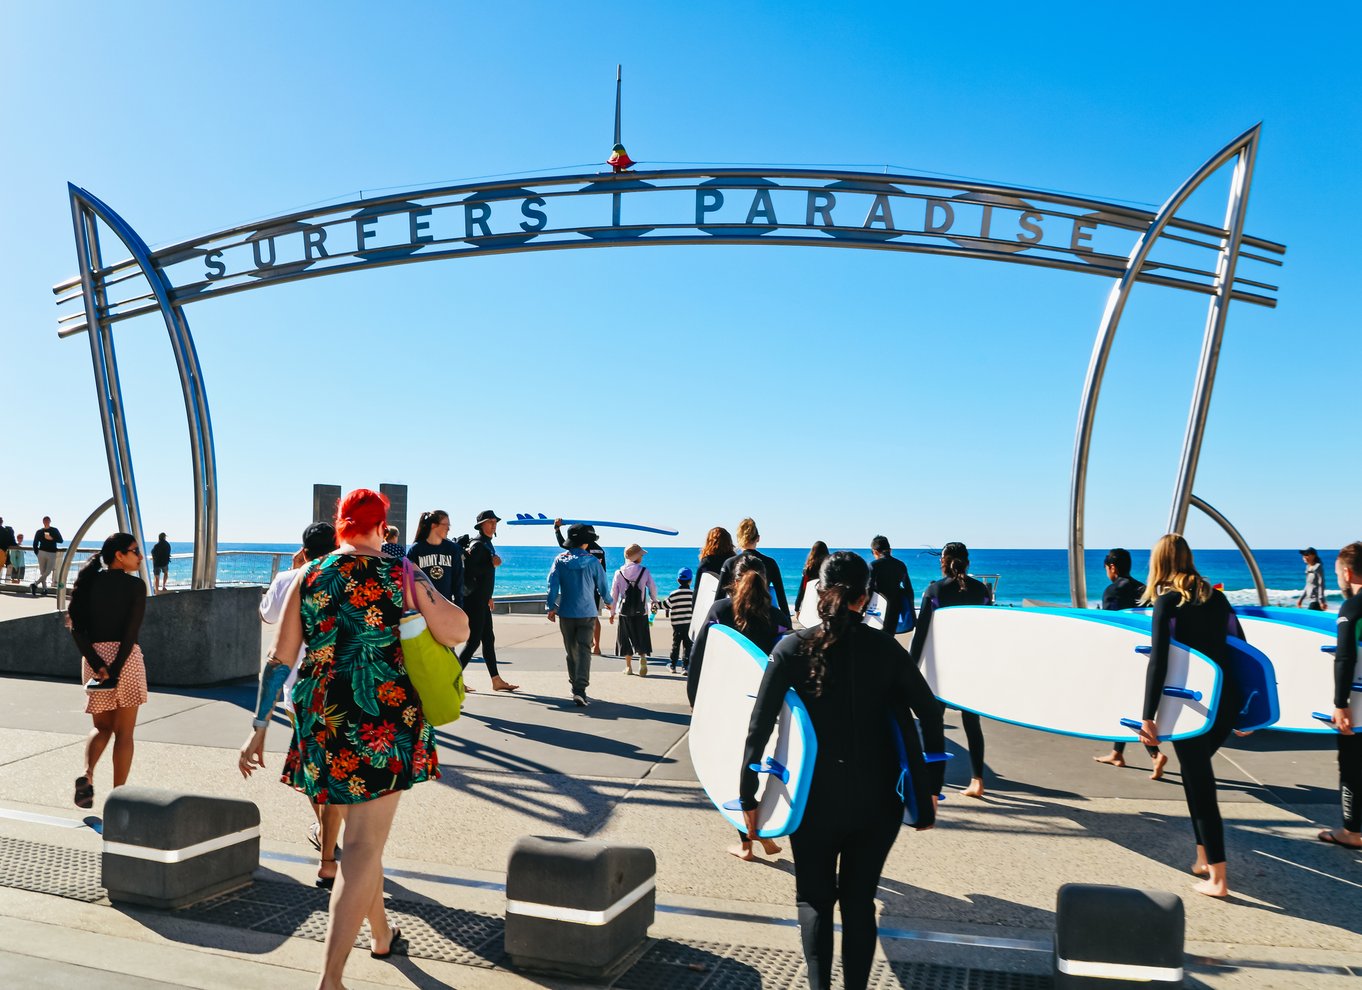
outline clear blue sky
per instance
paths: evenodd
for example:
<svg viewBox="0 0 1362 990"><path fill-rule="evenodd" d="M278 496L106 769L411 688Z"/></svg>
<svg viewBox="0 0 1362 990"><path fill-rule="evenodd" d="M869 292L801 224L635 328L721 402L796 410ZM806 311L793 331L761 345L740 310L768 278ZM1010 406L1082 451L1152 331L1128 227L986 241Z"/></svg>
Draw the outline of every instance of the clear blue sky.
<svg viewBox="0 0 1362 990"><path fill-rule="evenodd" d="M66 181L83 185L116 209L153 245L365 190L419 188L442 181L604 161L611 146L615 63L625 64L624 139L639 162L875 164L1058 189L1156 206L1213 151L1257 120L1265 125L1249 213L1249 232L1288 244L1278 310L1233 305L1197 488L1259 547L1337 546L1362 534L1357 493L1362 471L1347 432L1356 407L1358 167L1362 143L1357 11L1256 4L948 8L905 4L464 5L48 3L0 7L0 163L6 192L0 241L0 341L6 387L0 515L29 534L45 512L70 533L109 490L85 339L57 340L52 285L75 272ZM188 307L216 426L223 541L293 540L307 520L311 483L407 482L414 508L446 507L460 526L482 508L630 519L679 526L678 545L695 544L710 525L756 516L768 546L861 545L879 531L899 545L1062 546L1079 391L1110 282L1089 276L888 252L657 247L484 258L408 266L279 286ZM1099 415L1089 493L1088 545L1149 546L1166 521L1204 321L1204 298L1148 286L1137 289L1116 345ZM145 528L187 538L192 508L184 409L160 319L120 324L118 342ZM1219 223L1227 176L1221 175L1186 215ZM1227 546L1216 529L1193 516L1193 545Z"/></svg>

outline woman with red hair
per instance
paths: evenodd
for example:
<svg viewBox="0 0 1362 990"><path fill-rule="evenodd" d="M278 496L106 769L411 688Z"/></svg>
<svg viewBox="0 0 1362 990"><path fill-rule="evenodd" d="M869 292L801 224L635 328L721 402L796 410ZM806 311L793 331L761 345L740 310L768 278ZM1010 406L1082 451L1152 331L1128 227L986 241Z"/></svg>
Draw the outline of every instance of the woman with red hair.
<svg viewBox="0 0 1362 990"><path fill-rule="evenodd" d="M306 564L290 591L262 679L253 733L240 750L239 768L244 777L264 766L265 733L279 688L303 642L307 647L292 694L296 714L294 736L281 779L320 804L338 806L344 826L344 855L332 893L320 990L340 988L345 961L364 920L369 920L374 958L390 957L401 932L389 925L383 906L381 858L401 792L416 783L440 777L433 735L404 665L398 624L405 607L419 611L435 640L451 646L468 638L465 612L436 592L420 570L382 553L388 500L379 493L361 488L348 494L338 506L336 525L339 546L335 552Z"/></svg>

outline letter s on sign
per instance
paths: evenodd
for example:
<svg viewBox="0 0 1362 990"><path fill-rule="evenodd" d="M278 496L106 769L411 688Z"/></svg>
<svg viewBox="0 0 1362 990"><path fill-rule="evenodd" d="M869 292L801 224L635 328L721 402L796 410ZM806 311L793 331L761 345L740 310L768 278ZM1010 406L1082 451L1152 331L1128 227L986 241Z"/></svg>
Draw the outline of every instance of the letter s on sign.
<svg viewBox="0 0 1362 990"><path fill-rule="evenodd" d="M522 214L535 222L533 224L522 221L519 225L524 232L535 232L543 230L547 224L547 214L537 207L546 206L546 201L541 197L535 196L523 200L521 206Z"/></svg>
<svg viewBox="0 0 1362 990"><path fill-rule="evenodd" d="M1043 232L1041 226L1041 215L1033 211L1028 211L1021 214L1018 224L1028 233L1020 233L1016 235L1016 240L1023 243L1032 244L1040 242Z"/></svg>
<svg viewBox="0 0 1362 990"><path fill-rule="evenodd" d="M208 253L205 258L206 264L205 278L208 280L216 280L225 276L226 272L226 267L222 260L223 252L219 250Z"/></svg>

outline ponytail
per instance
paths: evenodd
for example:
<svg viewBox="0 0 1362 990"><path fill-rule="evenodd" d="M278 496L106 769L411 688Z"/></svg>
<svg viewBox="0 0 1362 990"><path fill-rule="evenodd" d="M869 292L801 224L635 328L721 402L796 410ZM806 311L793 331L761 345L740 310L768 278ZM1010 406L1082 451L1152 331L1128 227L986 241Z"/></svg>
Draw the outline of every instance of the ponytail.
<svg viewBox="0 0 1362 990"><path fill-rule="evenodd" d="M964 544L955 542L945 544L941 552L940 559L942 572L945 577L956 581L960 590L964 591L967 586L967 577L970 560L968 550Z"/></svg>
<svg viewBox="0 0 1362 990"><path fill-rule="evenodd" d="M420 513L418 525L413 542L419 543L427 540L432 529L444 519L448 517L448 513L438 509Z"/></svg>
<svg viewBox="0 0 1362 990"><path fill-rule="evenodd" d="M755 555L745 554L739 558L731 596L736 626L739 631L745 633L749 627L756 625L770 626L771 603L764 564Z"/></svg>

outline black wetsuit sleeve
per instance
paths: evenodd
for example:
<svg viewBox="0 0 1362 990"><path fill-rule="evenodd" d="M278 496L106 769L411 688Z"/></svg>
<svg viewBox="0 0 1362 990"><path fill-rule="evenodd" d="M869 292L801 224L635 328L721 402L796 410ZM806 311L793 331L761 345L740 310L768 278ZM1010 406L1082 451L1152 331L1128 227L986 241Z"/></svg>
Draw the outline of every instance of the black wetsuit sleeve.
<svg viewBox="0 0 1362 990"><path fill-rule="evenodd" d="M921 659L931 622L931 618L935 608L932 598L930 585L923 597L915 625L910 650L910 656L915 666L920 666Z"/></svg>
<svg viewBox="0 0 1362 990"><path fill-rule="evenodd" d="M696 636L692 645L687 676L687 694L690 706L694 707L702 670L710 623L706 621L702 625Z"/></svg>
<svg viewBox="0 0 1362 990"><path fill-rule="evenodd" d="M1174 618L1175 603L1179 596L1175 593L1162 595L1154 601L1153 611L1151 651L1148 666L1142 715L1145 720L1154 720L1162 698L1162 691L1166 680L1171 642L1171 629Z"/></svg>
<svg viewBox="0 0 1362 990"><path fill-rule="evenodd" d="M1337 639L1334 668L1334 708L1348 707L1356 670L1359 622L1362 618L1362 595L1357 595L1345 602L1338 614Z"/></svg>
<svg viewBox="0 0 1362 990"><path fill-rule="evenodd" d="M914 591L910 575L905 564L902 580L902 584L904 600L909 603L909 609L911 613Z"/></svg>
<svg viewBox="0 0 1362 990"><path fill-rule="evenodd" d="M765 669L750 721L741 769L739 797L744 811L757 808L758 775L749 765L760 763L768 741L784 702L786 693L792 687L783 652L773 656Z"/></svg>
<svg viewBox="0 0 1362 990"><path fill-rule="evenodd" d="M784 625L789 628L791 619L784 583L778 565L773 558L765 557L765 562L768 572L768 580L775 589L777 606L782 615Z"/></svg>
<svg viewBox="0 0 1362 990"><path fill-rule="evenodd" d="M557 526L554 526L554 534L558 544L561 547L566 548L567 544L565 539L561 532L561 528Z"/></svg>

